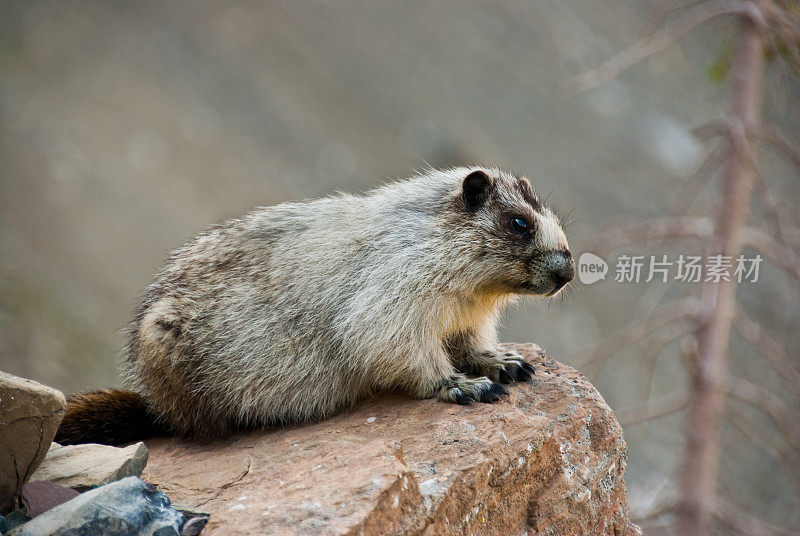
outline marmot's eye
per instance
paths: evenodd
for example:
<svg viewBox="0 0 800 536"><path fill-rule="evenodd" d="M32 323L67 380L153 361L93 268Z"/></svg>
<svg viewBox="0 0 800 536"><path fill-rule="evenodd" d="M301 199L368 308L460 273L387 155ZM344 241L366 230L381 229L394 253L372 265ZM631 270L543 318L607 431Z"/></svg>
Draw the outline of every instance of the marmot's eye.
<svg viewBox="0 0 800 536"><path fill-rule="evenodd" d="M522 235L527 234L529 227L528 223L524 218L520 217L512 217L509 223L511 229L516 233Z"/></svg>

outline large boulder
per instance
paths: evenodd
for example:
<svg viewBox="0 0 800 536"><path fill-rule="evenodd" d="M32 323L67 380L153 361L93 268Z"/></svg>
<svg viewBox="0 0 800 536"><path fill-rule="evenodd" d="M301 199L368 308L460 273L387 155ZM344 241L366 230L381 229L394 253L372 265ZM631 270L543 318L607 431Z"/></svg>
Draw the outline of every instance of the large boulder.
<svg viewBox="0 0 800 536"><path fill-rule="evenodd" d="M5 514L11 509L24 484L29 480L46 455L63 416L66 405L65 398L61 392L33 381L0 372L0 514Z"/></svg>
<svg viewBox="0 0 800 536"><path fill-rule="evenodd" d="M592 385L576 371L552 360L536 345L510 345L538 367L534 381L509 387L512 395L495 404L450 405L433 400L415 400L399 395L380 395L366 402L357 409L324 422L242 435L209 446L164 439L149 440L150 461L142 476L168 494L176 504L212 513L203 536L264 534L299 535L443 535L584 534L624 536L641 534L630 521L624 479L626 451L621 428L613 413Z"/></svg>

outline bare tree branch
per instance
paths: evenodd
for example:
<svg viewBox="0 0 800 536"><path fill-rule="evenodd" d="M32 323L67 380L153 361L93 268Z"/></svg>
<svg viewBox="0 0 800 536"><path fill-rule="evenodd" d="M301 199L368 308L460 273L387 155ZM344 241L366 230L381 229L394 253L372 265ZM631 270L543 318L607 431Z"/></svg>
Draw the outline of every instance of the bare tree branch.
<svg viewBox="0 0 800 536"><path fill-rule="evenodd" d="M681 499L677 514L677 532L685 536L707 536L715 504L720 452L721 424L725 402L725 388L730 356L730 344L736 300L736 281L704 281L701 297L702 310L707 312L697 335L696 369L693 373L686 416L686 441L681 464L680 491ZM732 88L728 117L732 145L720 186L720 195L714 216L714 229L706 254L735 257L742 251L742 230L747 221L754 177L747 153L747 131L760 123L763 96L765 21L754 14L758 9L755 3L747 3L748 16L740 16L734 47L735 52L730 73Z"/></svg>
<svg viewBox="0 0 800 536"><path fill-rule="evenodd" d="M674 20L649 36L638 41L597 67L573 77L568 84L574 94L585 91L606 82L637 63L667 48L674 42L707 21L720 16L732 14L746 14L763 19L759 13L754 13L755 6L747 2L732 0L710 0L689 8L682 14Z"/></svg>

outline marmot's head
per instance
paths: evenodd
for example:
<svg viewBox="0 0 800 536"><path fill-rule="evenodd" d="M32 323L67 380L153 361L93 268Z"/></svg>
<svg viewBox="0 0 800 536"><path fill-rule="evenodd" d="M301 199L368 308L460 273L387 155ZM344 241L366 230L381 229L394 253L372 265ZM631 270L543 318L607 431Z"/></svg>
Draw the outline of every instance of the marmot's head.
<svg viewBox="0 0 800 536"><path fill-rule="evenodd" d="M456 200L460 207L461 228L467 233L466 238L472 243L480 242L480 250L472 264L477 269L474 275L488 286L503 292L553 296L574 278L574 264L560 219L540 201L529 181L496 169L471 168L464 171L460 194Z"/></svg>

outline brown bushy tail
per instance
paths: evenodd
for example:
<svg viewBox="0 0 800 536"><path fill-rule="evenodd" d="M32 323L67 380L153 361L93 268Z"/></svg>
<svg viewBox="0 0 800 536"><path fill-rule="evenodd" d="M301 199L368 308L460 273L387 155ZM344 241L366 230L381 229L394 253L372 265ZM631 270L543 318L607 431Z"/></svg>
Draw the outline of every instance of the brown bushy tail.
<svg viewBox="0 0 800 536"><path fill-rule="evenodd" d="M86 443L98 443L117 446L160 435L167 435L168 431L164 427L157 425L143 398L139 394L132 391L116 389L79 393L69 397L65 414L54 440L63 445Z"/></svg>

